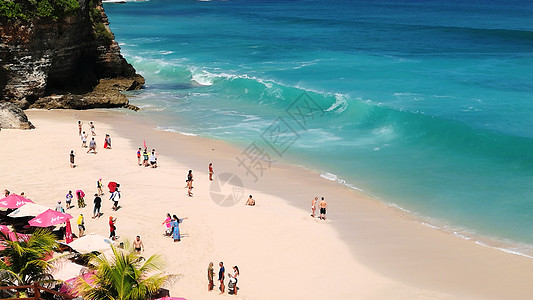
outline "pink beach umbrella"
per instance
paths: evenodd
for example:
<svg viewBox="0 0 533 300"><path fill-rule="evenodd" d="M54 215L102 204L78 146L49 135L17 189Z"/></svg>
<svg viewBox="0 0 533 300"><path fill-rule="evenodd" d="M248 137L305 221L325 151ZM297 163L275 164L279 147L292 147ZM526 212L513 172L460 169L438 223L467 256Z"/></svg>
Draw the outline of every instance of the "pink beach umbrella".
<svg viewBox="0 0 533 300"><path fill-rule="evenodd" d="M27 203L34 203L31 200L16 194L10 194L10 195L4 198L0 199L0 207L8 208L12 209L14 208L18 208L26 204Z"/></svg>
<svg viewBox="0 0 533 300"><path fill-rule="evenodd" d="M63 223L72 218L73 217L69 214L64 213L49 209L29 221L29 225L31 226L38 227L47 227Z"/></svg>

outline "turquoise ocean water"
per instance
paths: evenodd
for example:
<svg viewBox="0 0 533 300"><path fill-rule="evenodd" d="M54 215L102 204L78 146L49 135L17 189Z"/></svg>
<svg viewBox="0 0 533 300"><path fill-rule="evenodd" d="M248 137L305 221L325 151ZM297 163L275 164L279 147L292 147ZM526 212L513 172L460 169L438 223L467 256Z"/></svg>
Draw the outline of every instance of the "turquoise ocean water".
<svg viewBox="0 0 533 300"><path fill-rule="evenodd" d="M205 1L152 0L104 5L113 30L125 56L147 80L146 89L135 93L132 103L143 108L143 113L157 121L161 129L222 139L245 149L252 143L268 151L273 160L283 159L320 171L324 177L364 191L387 203L399 206L461 236L482 236L512 241L521 246L533 244L533 2L510 0L478 0L456 1L430 0L379 1L338 0L266 1L251 0ZM304 115L305 123L291 117L302 102L317 110ZM289 129L273 141L274 128Z"/></svg>

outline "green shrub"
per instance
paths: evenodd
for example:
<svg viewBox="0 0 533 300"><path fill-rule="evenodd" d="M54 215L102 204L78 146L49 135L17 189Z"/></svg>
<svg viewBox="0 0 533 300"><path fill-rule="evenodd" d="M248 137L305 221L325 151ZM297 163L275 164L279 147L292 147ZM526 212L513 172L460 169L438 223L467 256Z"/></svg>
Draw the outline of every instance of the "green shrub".
<svg viewBox="0 0 533 300"><path fill-rule="evenodd" d="M15 20L28 21L36 18L51 19L56 20L61 19L69 15L73 15L79 11L80 7L78 0L0 0L0 20L7 21L17 21Z"/></svg>

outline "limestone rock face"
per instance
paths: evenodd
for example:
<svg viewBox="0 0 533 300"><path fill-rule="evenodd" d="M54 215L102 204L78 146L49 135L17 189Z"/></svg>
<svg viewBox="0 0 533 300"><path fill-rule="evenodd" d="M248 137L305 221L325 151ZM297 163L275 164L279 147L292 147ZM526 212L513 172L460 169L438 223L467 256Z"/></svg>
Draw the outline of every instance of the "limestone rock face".
<svg viewBox="0 0 533 300"><path fill-rule="evenodd" d="M131 89L140 89L144 83L144 78L137 74L135 70L120 54L120 49L109 28L107 19L100 0L79 0L80 6L78 13L60 20L44 20L38 19L27 22L16 21L0 23L0 101L12 102L21 108L72 108L83 109L97 107L120 107L129 105L128 99L119 92ZM115 80L117 84L108 85L109 80ZM100 25L100 31L95 31L96 25ZM61 95L58 99L55 95Z"/></svg>
<svg viewBox="0 0 533 300"><path fill-rule="evenodd" d="M4 102L5 103L0 103L0 128L11 129L31 129L36 128L32 124L28 119L25 113L20 108L13 104Z"/></svg>

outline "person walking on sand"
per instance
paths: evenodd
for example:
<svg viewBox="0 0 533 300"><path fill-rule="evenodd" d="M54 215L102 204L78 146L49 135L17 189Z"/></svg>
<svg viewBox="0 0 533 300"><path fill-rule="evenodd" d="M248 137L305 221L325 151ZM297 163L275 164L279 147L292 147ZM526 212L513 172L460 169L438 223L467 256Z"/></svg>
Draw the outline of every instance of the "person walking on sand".
<svg viewBox="0 0 533 300"><path fill-rule="evenodd" d="M83 236L85 231L84 220L83 214L80 214L77 220L77 223L79 231L79 236L77 237L81 237Z"/></svg>
<svg viewBox="0 0 533 300"><path fill-rule="evenodd" d="M246 203L246 205L251 206L255 206L255 201L252 196L253 195L249 195L249 197Z"/></svg>
<svg viewBox="0 0 533 300"><path fill-rule="evenodd" d="M62 202L60 201L58 201L56 206L55 211L61 212L64 213L65 211L62 205Z"/></svg>
<svg viewBox="0 0 533 300"><path fill-rule="evenodd" d="M152 168L157 168L157 157L158 153L154 150L156 149L152 149L151 154L150 153L149 158L150 164Z"/></svg>
<svg viewBox="0 0 533 300"><path fill-rule="evenodd" d="M167 213L167 217L166 218L162 224L162 225L166 225L166 229L165 234L166 236L170 236L172 232L172 228L171 224L172 220L170 213Z"/></svg>
<svg viewBox="0 0 533 300"><path fill-rule="evenodd" d="M79 134L81 137L82 133L82 123L79 119L78 124Z"/></svg>
<svg viewBox="0 0 533 300"><path fill-rule="evenodd" d="M141 163L141 148L138 148L138 150L136 154L137 154L138 164L139 166L143 165Z"/></svg>
<svg viewBox="0 0 533 300"><path fill-rule="evenodd" d="M95 219L97 216L99 219L100 215L100 212L102 199L101 198L98 194L94 194L95 197L93 202L94 204L93 215L92 219Z"/></svg>
<svg viewBox="0 0 533 300"><path fill-rule="evenodd" d="M72 168L76 167L75 162L75 155L74 150L71 150L70 155L70 167Z"/></svg>
<svg viewBox="0 0 533 300"><path fill-rule="evenodd" d="M209 168L208 166L209 174L209 180L211 181L213 180L212 177L214 173L212 163L209 163Z"/></svg>
<svg viewBox="0 0 533 300"><path fill-rule="evenodd" d="M188 196L191 197L193 196L192 191L193 187L192 185L193 181L193 177L192 170L189 170L187 177L187 181L186 179L188 191Z"/></svg>
<svg viewBox="0 0 533 300"><path fill-rule="evenodd" d="M213 266L214 266L213 262L210 262L208 266L207 272L208 284L208 291L212 291L214 287L214 270Z"/></svg>
<svg viewBox="0 0 533 300"><path fill-rule="evenodd" d="M327 203L324 199L324 197L321 197L321 201L319 202L320 210L320 219L325 220L326 220L325 214L326 216Z"/></svg>
<svg viewBox="0 0 533 300"><path fill-rule="evenodd" d="M136 236L136 238L133 243L133 246L136 253L140 253L142 249L143 253L144 251L144 246L142 241L141 240L140 236Z"/></svg>
<svg viewBox="0 0 533 300"><path fill-rule="evenodd" d="M174 242L178 242L181 241L181 237L179 228L179 224L183 222L183 220L187 219L187 217L180 219L175 215L173 215L173 219L171 225L173 229L172 234Z"/></svg>
<svg viewBox="0 0 533 300"><path fill-rule="evenodd" d="M119 201L121 197L121 195L118 189L118 186L117 186L114 192L111 194L110 199L111 200L114 202L112 209L115 211L118 210L119 206Z"/></svg>
<svg viewBox="0 0 533 300"><path fill-rule="evenodd" d="M109 220L110 234L109 238L113 240L113 242L116 238L116 228L115 224L116 222L116 218L114 218L111 216L110 215Z"/></svg>
<svg viewBox="0 0 533 300"><path fill-rule="evenodd" d="M90 128L92 136L96 136L95 129L95 127L92 121L90 123Z"/></svg>
<svg viewBox="0 0 533 300"><path fill-rule="evenodd" d="M86 146L87 141L87 137L88 137L86 133L85 132L84 130L82 134L80 134L82 143L82 148L87 148L87 144Z"/></svg>
<svg viewBox="0 0 533 300"><path fill-rule="evenodd" d="M105 143L106 144L104 148L109 149L111 149L111 139L109 134L106 134Z"/></svg>
<svg viewBox="0 0 533 300"><path fill-rule="evenodd" d="M237 295L238 290L237 285L238 280L237 278L239 275L240 274L238 266L234 266L233 269L233 274L229 273L228 274L228 275L230 278L229 290L229 294Z"/></svg>
<svg viewBox="0 0 533 300"><path fill-rule="evenodd" d="M78 208L84 208L86 205L84 201L84 199L85 193L81 190L77 190L76 193L76 195L78 203Z"/></svg>
<svg viewBox="0 0 533 300"><path fill-rule="evenodd" d="M225 290L224 279L225 273L225 269L223 265L223 262L220 262L219 265L220 269L219 270L218 276L218 280L220 284L219 288L220 292L220 294L223 294Z"/></svg>
<svg viewBox="0 0 533 300"><path fill-rule="evenodd" d="M70 189L66 196L66 209L70 209L71 207L71 202L73 198L73 195L71 190Z"/></svg>
<svg viewBox="0 0 533 300"><path fill-rule="evenodd" d="M96 142L94 138L95 137L93 137L90 142L89 145L89 150L86 152L88 153L92 150L95 154L97 153L96 149L97 145L96 147Z"/></svg>
<svg viewBox="0 0 533 300"><path fill-rule="evenodd" d="M315 216L316 206L318 199L318 197L315 197L312 201L311 206L312 212L311 216L314 218Z"/></svg>
<svg viewBox="0 0 533 300"><path fill-rule="evenodd" d="M99 178L97 181L96 186L97 184L97 190L98 196L103 195L104 195L104 193L102 189L103 184L102 183L102 178Z"/></svg>

